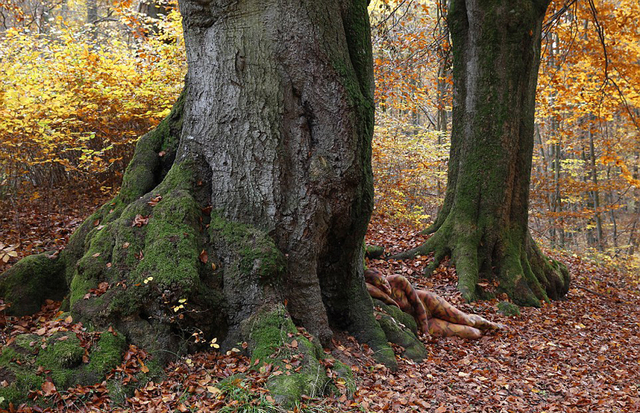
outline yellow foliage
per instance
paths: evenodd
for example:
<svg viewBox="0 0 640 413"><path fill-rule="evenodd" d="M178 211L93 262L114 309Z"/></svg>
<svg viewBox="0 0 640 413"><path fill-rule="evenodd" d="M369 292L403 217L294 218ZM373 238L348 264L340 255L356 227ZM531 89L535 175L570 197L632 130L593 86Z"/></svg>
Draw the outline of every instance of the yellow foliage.
<svg viewBox="0 0 640 413"><path fill-rule="evenodd" d="M440 132L430 131L425 128L413 125L408 120L382 113L378 115L373 144L372 162L374 171L376 193L375 198L375 214L394 221L418 225L424 225L430 217L429 212L435 211L436 207L442 202L446 183L446 162L449 150L449 141L443 138Z"/></svg>
<svg viewBox="0 0 640 413"><path fill-rule="evenodd" d="M28 30L8 29L0 39L0 186L0 192L14 189L26 180L38 185L71 178L90 180L114 166L120 171L129 156L137 138L156 125L167 113L181 89L186 66L183 50L180 20L178 12L171 12L165 21L160 22L163 34L142 40L127 40L115 31L94 44L87 30L67 28L62 21L46 35L34 33Z"/></svg>

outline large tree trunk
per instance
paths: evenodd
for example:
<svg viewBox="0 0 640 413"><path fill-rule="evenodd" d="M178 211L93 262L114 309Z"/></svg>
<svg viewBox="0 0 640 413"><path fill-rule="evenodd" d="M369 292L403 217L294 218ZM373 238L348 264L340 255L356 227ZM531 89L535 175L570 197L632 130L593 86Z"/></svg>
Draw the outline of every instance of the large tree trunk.
<svg viewBox="0 0 640 413"><path fill-rule="evenodd" d="M206 2L184 0L180 4L183 15L189 67L188 78L189 86L178 162L197 160L197 175L206 181L207 200L220 218L253 226L268 235L285 256L286 266L281 282L284 289L279 299L288 301L288 308L293 318L325 342L333 335L329 326L362 330L360 313L364 313L368 297L362 281L362 244L372 206L373 193L370 160L370 142L373 126L372 69L365 1L280 1ZM226 298L243 309L229 319L233 326L264 301L262 297L249 297L239 289ZM221 255L223 264L230 258Z"/></svg>
<svg viewBox="0 0 640 413"><path fill-rule="evenodd" d="M540 300L561 298L568 291L569 275L564 266L546 259L536 246L528 230L528 199L533 147L535 95L540 54L541 27L548 0L507 0L495 1L473 0L455 0L450 3L448 21L453 42L454 64L454 96L452 142L449 162L448 185L443 207L431 231L436 233L422 246L399 256L404 257L435 251L435 260L430 269L437 265L444 256L450 254L457 267L460 289L466 299L473 300L488 295L478 284L482 278L497 284L497 292L505 292L518 304L539 305Z"/></svg>
<svg viewBox="0 0 640 413"><path fill-rule="evenodd" d="M118 196L83 223L58 261L63 263L64 276L47 278L52 291L61 278L70 285L68 304L73 315L97 328L112 326L162 360L184 347L192 333L208 338L220 338L229 347L245 340L262 361L297 333L291 322L304 327L322 343L328 345L335 329L346 330L373 347L380 360L393 366L396 360L375 317L363 277L363 240L372 207L373 187L370 161L373 120L372 60L366 0L284 1L275 2L180 0L189 66L185 91L167 119L139 142ZM297 338L310 366L299 390L306 394L325 386L320 364L310 362L318 347ZM0 294L19 304L24 301L7 287L26 265L18 263L0 284ZM48 259L35 257L32 261L47 264Z"/></svg>

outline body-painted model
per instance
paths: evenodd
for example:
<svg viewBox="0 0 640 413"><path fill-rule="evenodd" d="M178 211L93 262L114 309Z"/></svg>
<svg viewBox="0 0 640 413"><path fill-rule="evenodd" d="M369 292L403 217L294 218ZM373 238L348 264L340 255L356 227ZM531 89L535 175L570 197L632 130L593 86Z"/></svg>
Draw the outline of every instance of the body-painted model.
<svg viewBox="0 0 640 413"><path fill-rule="evenodd" d="M455 336L472 339L476 339L482 336L482 330L496 330L502 328L501 324L494 323L474 314L467 314L453 306L437 294L423 290L416 290L406 278L400 275L392 275L385 277L380 271L368 268L365 272L365 279L369 293L374 298L379 299L389 305L395 305L413 316L422 332L431 334L435 336Z"/></svg>

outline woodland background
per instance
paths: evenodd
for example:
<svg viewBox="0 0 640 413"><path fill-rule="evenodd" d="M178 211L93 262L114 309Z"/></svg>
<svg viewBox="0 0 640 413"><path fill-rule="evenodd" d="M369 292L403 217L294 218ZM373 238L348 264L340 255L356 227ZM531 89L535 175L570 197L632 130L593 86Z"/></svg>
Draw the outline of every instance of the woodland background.
<svg viewBox="0 0 640 413"><path fill-rule="evenodd" d="M347 338L337 349L360 366L361 389L354 396L316 402L317 411L345 410L410 411L409 405L424 411L499 411L508 407L517 411L618 411L640 406L637 381L638 315L640 183L640 4L635 0L553 1L544 29L542 63L539 76L529 227L549 253L567 263L575 279L568 301L537 309L523 309L522 315L506 321L511 330L500 337L469 344L460 340L427 342L432 352L428 366L405 363L400 373L392 374L371 362L366 350ZM179 14L171 1L156 8L134 0L0 0L0 273L25 255L63 247L74 228L97 206L115 194L138 137L154 127L167 114L182 87L186 66ZM373 151L376 198L368 242L383 244L391 253L413 246L423 239L415 235L434 218L445 194L451 106L451 59L443 7L438 0L372 0L370 7L375 64L377 112ZM203 379L224 368L247 369L245 361L218 355L201 355L183 359L173 366L166 386L148 385L127 403L133 411L167 411L189 405L183 395L219 394L221 390ZM466 310L495 315L495 303L464 304L455 291L455 270L442 265L430 280L416 279L426 262L425 256L406 263L382 261L370 263L405 275L424 288L431 288ZM53 304L39 315L23 320L2 320L4 343L11 334L6 325L21 331L55 327L46 320L56 311ZM59 394L49 389L35 390L33 398L59 397L58 402L94 397L97 406L109 399L101 388ZM144 367L142 354L134 352L122 370ZM263 391L251 388L251 400L268 400ZM251 381L259 387L259 373ZM187 388L180 396L175 386Z"/></svg>
<svg viewBox="0 0 640 413"><path fill-rule="evenodd" d="M29 201L56 196L62 190L113 192L118 185L138 137L156 125L168 112L181 89L186 69L179 16L174 3L167 2L156 8L134 0L0 0L0 202L28 207ZM629 267L637 269L640 210L640 30L637 24L640 6L636 1L555 1L544 28L543 55L538 88L534 163L531 188L530 225L534 235L548 247L598 255L601 260L616 256ZM376 219L425 227L435 216L444 196L449 145L451 93L451 58L443 7L437 0L377 0L370 5L375 59L377 117L373 157L376 182ZM10 245L20 244L21 223L14 220L18 233L3 234L0 261L8 261Z"/></svg>

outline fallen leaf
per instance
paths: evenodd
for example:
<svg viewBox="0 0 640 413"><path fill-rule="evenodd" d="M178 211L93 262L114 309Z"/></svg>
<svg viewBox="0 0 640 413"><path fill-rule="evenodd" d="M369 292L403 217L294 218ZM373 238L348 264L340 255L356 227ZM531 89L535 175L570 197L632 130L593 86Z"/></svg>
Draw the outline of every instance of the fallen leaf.
<svg viewBox="0 0 640 413"><path fill-rule="evenodd" d="M54 384L50 381L45 381L42 385L42 390L45 396L50 396L56 393L56 388Z"/></svg>

